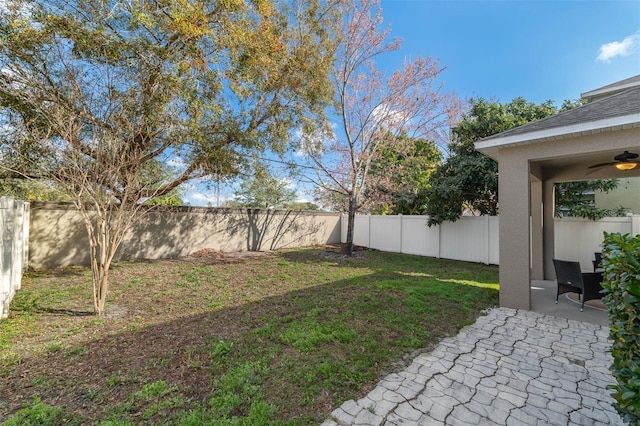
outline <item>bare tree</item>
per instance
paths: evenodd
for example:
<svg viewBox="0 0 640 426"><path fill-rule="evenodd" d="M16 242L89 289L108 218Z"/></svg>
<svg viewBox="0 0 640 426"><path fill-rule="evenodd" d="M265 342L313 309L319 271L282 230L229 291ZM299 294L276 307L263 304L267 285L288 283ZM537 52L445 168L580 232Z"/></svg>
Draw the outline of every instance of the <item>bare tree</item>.
<svg viewBox="0 0 640 426"><path fill-rule="evenodd" d="M336 128L327 127L323 134L304 133L301 152L309 163L318 170L317 175L310 178L323 191L335 192L337 196L331 198L346 201L348 206L347 253L352 255L353 245L353 226L356 213L363 202L362 195L369 183L371 165L377 158L382 148L386 147L401 153L413 147L407 142L415 139L440 140L439 133L447 129L452 117L457 117L459 104L455 96L443 93L441 85L435 81L444 68L430 57L404 61L402 67L388 76L376 67L376 58L400 49L401 44L398 39L388 42L390 31L382 28L382 12L378 0L357 0L342 2L343 19L339 31L339 45L332 72Z"/></svg>
<svg viewBox="0 0 640 426"><path fill-rule="evenodd" d="M83 213L91 250L94 310L98 315L104 313L110 265L125 234L149 209L145 201L164 195L192 179L235 174L246 149L281 148L290 127L313 120L323 109L328 89L328 63L333 47L326 20L331 20L331 5L321 0L283 0L206 2L165 0L148 1L6 0L0 4L0 154L3 177L27 177L55 181Z"/></svg>

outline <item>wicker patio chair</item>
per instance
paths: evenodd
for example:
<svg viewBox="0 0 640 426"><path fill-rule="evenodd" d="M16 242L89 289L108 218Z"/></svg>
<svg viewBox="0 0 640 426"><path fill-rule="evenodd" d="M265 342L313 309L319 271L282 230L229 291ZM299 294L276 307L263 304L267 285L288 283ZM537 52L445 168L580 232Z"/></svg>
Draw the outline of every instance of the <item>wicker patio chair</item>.
<svg viewBox="0 0 640 426"><path fill-rule="evenodd" d="M602 253L600 252L594 252L595 260L592 261L594 270L594 272L602 272L602 268L601 264L602 258Z"/></svg>
<svg viewBox="0 0 640 426"><path fill-rule="evenodd" d="M553 259L554 267L556 272L557 282L557 291L555 303L557 304L559 295L568 292L574 292L580 294L581 306L580 310L583 311L585 301L602 298L601 290L602 272L582 273L579 261L578 262Z"/></svg>

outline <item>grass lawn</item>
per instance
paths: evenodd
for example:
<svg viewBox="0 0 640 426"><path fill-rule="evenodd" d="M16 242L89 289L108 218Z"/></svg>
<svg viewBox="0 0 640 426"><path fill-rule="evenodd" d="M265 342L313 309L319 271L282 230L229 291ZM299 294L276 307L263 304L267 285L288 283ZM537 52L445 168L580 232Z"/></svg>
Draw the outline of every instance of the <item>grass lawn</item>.
<svg viewBox="0 0 640 426"><path fill-rule="evenodd" d="M373 251L357 252L358 258L345 258L326 248L274 252L245 258L209 257L188 260L121 262L112 267L110 294L105 318L91 316L91 270L79 267L28 273L11 306L10 318L0 321L0 421L12 424L90 424L117 425L140 424L214 425L223 424L319 424L344 401L363 397L385 374L402 369L419 350L429 350L442 338L475 321L483 309L498 305L498 267Z"/></svg>

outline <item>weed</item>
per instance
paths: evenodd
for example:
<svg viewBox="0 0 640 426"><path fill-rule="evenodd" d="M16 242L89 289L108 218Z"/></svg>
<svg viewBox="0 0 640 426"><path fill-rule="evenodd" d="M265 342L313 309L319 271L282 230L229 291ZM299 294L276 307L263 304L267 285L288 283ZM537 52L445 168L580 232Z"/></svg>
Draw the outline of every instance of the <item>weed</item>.
<svg viewBox="0 0 640 426"><path fill-rule="evenodd" d="M92 402L98 400L100 397L101 393L97 390L93 389L88 389L90 390L85 391L84 396L85 399Z"/></svg>
<svg viewBox="0 0 640 426"><path fill-rule="evenodd" d="M34 397L33 401L29 404L24 405L21 409L17 411L14 417L4 422L4 426L38 425L45 426L53 426L62 424L69 425L78 425L82 423L81 419L75 415L67 413L60 408L51 406L41 402L40 397Z"/></svg>
<svg viewBox="0 0 640 426"><path fill-rule="evenodd" d="M65 355L70 356L79 356L87 354L89 352L89 348L81 345L82 346L77 346L65 352Z"/></svg>
<svg viewBox="0 0 640 426"><path fill-rule="evenodd" d="M194 271L193 273L188 273L183 275L183 277L188 283L199 284L200 284L200 277L198 273Z"/></svg>
<svg viewBox="0 0 640 426"><path fill-rule="evenodd" d="M180 396L175 396L170 398L161 400L159 402L150 404L142 413L142 419L148 420L161 413L169 409L179 409L184 407L186 403L184 397Z"/></svg>
<svg viewBox="0 0 640 426"><path fill-rule="evenodd" d="M125 284L123 286L124 289L132 289L138 287L142 281L142 277L135 277Z"/></svg>
<svg viewBox="0 0 640 426"><path fill-rule="evenodd" d="M225 356L229 354L233 348L233 342L226 342L223 340L218 340L218 341L210 345L209 353L212 358L217 358Z"/></svg>
<svg viewBox="0 0 640 426"><path fill-rule="evenodd" d="M112 376L107 379L107 385L110 387L115 387L120 385L124 382L122 378L118 376Z"/></svg>
<svg viewBox="0 0 640 426"><path fill-rule="evenodd" d="M148 401L152 399L162 397L171 393L178 388L174 386L170 388L165 381L157 381L152 383L144 385L142 389L134 394L135 397L142 400Z"/></svg>
<svg viewBox="0 0 640 426"><path fill-rule="evenodd" d="M58 343L51 343L45 347L45 350L51 353L60 352L63 348L62 344Z"/></svg>

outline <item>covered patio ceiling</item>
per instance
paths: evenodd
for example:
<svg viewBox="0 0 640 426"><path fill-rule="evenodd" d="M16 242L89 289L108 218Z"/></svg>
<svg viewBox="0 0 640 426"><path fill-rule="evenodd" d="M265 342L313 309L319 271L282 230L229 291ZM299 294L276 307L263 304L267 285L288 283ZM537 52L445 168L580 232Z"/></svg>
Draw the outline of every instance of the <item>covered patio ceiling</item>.
<svg viewBox="0 0 640 426"><path fill-rule="evenodd" d="M625 150L636 153L640 155L640 146L628 146L623 148L609 149L596 152L586 153L578 153L573 155L561 157L555 157L536 160L533 162L541 167L544 179L552 179L556 182L569 181L577 181L597 179L640 177L640 164L633 170L622 171L617 169L612 165L591 169L588 167L594 165L613 161L614 157L620 154Z"/></svg>

